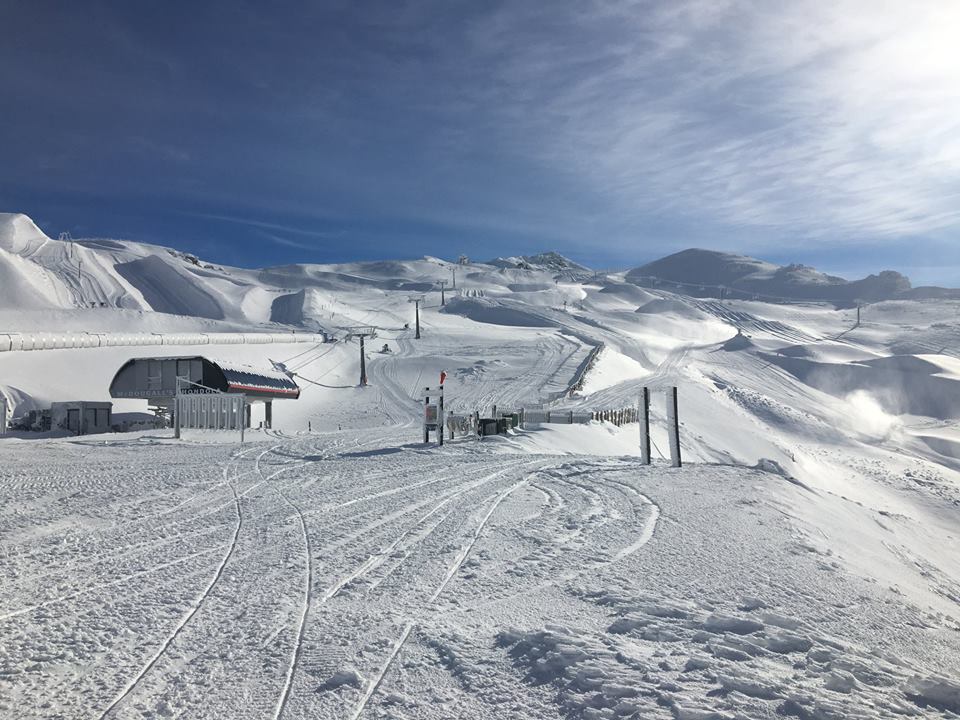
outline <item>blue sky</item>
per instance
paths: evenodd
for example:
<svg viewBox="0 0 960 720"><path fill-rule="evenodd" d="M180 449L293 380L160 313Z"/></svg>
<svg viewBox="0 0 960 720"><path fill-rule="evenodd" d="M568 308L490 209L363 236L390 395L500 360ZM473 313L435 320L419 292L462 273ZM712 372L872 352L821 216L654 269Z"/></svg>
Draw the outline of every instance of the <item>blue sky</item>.
<svg viewBox="0 0 960 720"><path fill-rule="evenodd" d="M916 283L960 284L960 4L950 0L796 0L790 3L736 0L610 0L479 2L61 2L0 3L0 210L27 212L49 233L132 238L190 249L213 261L249 266L424 255L488 257L556 249L594 267L628 267L691 246L737 251L854 276L893 267L909 273Z"/></svg>

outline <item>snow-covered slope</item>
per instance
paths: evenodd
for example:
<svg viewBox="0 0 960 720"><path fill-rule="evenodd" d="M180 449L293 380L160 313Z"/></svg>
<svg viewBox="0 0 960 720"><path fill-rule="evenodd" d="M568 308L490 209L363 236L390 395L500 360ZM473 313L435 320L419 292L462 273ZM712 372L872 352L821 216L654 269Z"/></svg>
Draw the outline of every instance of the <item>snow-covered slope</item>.
<svg viewBox="0 0 960 720"><path fill-rule="evenodd" d="M313 346L217 346L217 358L254 365L283 362L304 389L300 400L276 403L273 431L241 449L221 434L195 431L176 444L167 432L37 440L14 435L0 441L0 571L7 580L0 602L0 716L262 718L472 717L559 718L949 717L960 715L960 430L960 301L882 301L857 312L830 304L699 298L663 283L640 286L621 275L563 274L552 268L420 260L243 270L206 268L165 249L131 243L85 243L95 277L70 290L67 251L16 218L4 239L6 270L23 285L23 310L0 316L10 329L174 323L180 326L258 328L280 323L332 329L341 341ZM446 408L457 413L542 406L556 411L617 409L633 405L643 387L653 388L654 465L638 464L637 425L542 425L483 441L459 437L441 448L421 446L422 388L436 383L446 370ZM137 348L0 352L0 389L17 409L61 399L105 400L111 375ZM664 387L679 387L683 469L667 466ZM726 261L724 279L778 277L778 268L742 258ZM359 347L345 327L376 328L365 349L370 387L358 388ZM96 289L113 309L70 304ZM141 354L205 354L210 348L160 347ZM420 299L421 339L414 338L414 298ZM567 391L585 365L591 367L578 392ZM457 288L438 291L456 268ZM181 280L192 290L164 295Z"/></svg>

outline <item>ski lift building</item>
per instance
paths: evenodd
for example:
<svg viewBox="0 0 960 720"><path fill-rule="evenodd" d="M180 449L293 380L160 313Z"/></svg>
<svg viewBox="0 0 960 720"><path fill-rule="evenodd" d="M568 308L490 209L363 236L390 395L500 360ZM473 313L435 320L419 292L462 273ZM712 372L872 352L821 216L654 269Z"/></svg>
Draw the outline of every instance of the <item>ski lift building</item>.
<svg viewBox="0 0 960 720"><path fill-rule="evenodd" d="M272 423L272 401L278 399L297 399L300 395L300 388L287 374L271 369L259 368L197 356L184 357L151 357L130 359L118 370L110 386L111 397L117 399L144 399L160 407L171 407L179 385L181 394L213 392L245 395L248 401L265 403L265 426L270 427Z"/></svg>

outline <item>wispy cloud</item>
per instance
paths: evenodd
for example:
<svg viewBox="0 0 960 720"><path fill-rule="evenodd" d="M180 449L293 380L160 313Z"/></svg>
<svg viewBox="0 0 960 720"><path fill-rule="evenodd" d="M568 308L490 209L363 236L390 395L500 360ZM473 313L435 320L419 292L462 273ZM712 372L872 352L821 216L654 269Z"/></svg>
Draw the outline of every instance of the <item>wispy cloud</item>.
<svg viewBox="0 0 960 720"><path fill-rule="evenodd" d="M339 233L328 231L323 231L298 227L293 225L262 221L246 217L220 214L189 212L191 213L182 213L194 217L220 221L245 226L250 228L271 230L296 235L320 238L327 238L334 237ZM274 235L267 236L274 240ZM290 245L296 248L297 245Z"/></svg>
<svg viewBox="0 0 960 720"><path fill-rule="evenodd" d="M499 74L498 98L492 99L507 127L521 130L526 150L537 163L584 180L592 192L613 198L625 218L668 213L734 226L752 226L812 238L907 236L960 226L960 5L949 0L923 0L909 3L854 0L826 3L812 0L790 3L687 1L663 3L599 0L565 16L546 6L531 16L510 4L474 32L474 47Z"/></svg>
<svg viewBox="0 0 960 720"><path fill-rule="evenodd" d="M283 237L274 233L260 232L259 234L277 245L287 247L315 252L321 249L319 245L315 243L302 242Z"/></svg>

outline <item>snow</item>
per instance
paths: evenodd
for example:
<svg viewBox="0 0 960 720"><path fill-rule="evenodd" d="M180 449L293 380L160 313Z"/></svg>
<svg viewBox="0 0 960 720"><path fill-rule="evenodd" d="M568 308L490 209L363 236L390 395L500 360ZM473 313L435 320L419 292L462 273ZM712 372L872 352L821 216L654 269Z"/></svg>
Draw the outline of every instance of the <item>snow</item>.
<svg viewBox="0 0 960 720"><path fill-rule="evenodd" d="M24 216L0 216L1 327L10 332L244 332L328 328L340 341L322 344L114 347L0 353L0 390L20 412L61 399L106 400L113 373L131 356L210 354L230 367L288 367L302 389L301 399L275 402L273 431L251 430L242 446L236 434L186 430L180 442L167 430L75 437L5 436L0 448L0 717L375 718L564 718L947 717L960 715L960 428L960 367L956 300L889 302L868 308L859 326L853 312L827 305L698 300L658 287L637 288L620 276L555 278L556 267L457 266L458 289L441 308L435 283L450 278L450 263L436 259L246 270L199 266L168 249L125 241L83 241L71 250L47 238ZM467 412L544 405L555 410L631 407L643 386L653 388L654 465L640 465L637 424L540 425L491 439L458 438L441 448L422 445L420 391L446 370L447 409ZM684 468L668 466L663 387L678 385ZM341 328L374 325L379 336L367 342L368 388L358 388L358 344ZM604 346L579 395L564 392L591 348ZM414 340L412 295L421 295L422 340ZM116 412L143 412L144 401L116 401ZM70 252L83 253L83 279L76 284Z"/></svg>
<svg viewBox="0 0 960 720"><path fill-rule="evenodd" d="M648 373L647 369L640 363L608 347L604 347L600 352L594 365L587 377L582 390L583 394L588 395L617 385L628 379L645 377Z"/></svg>

